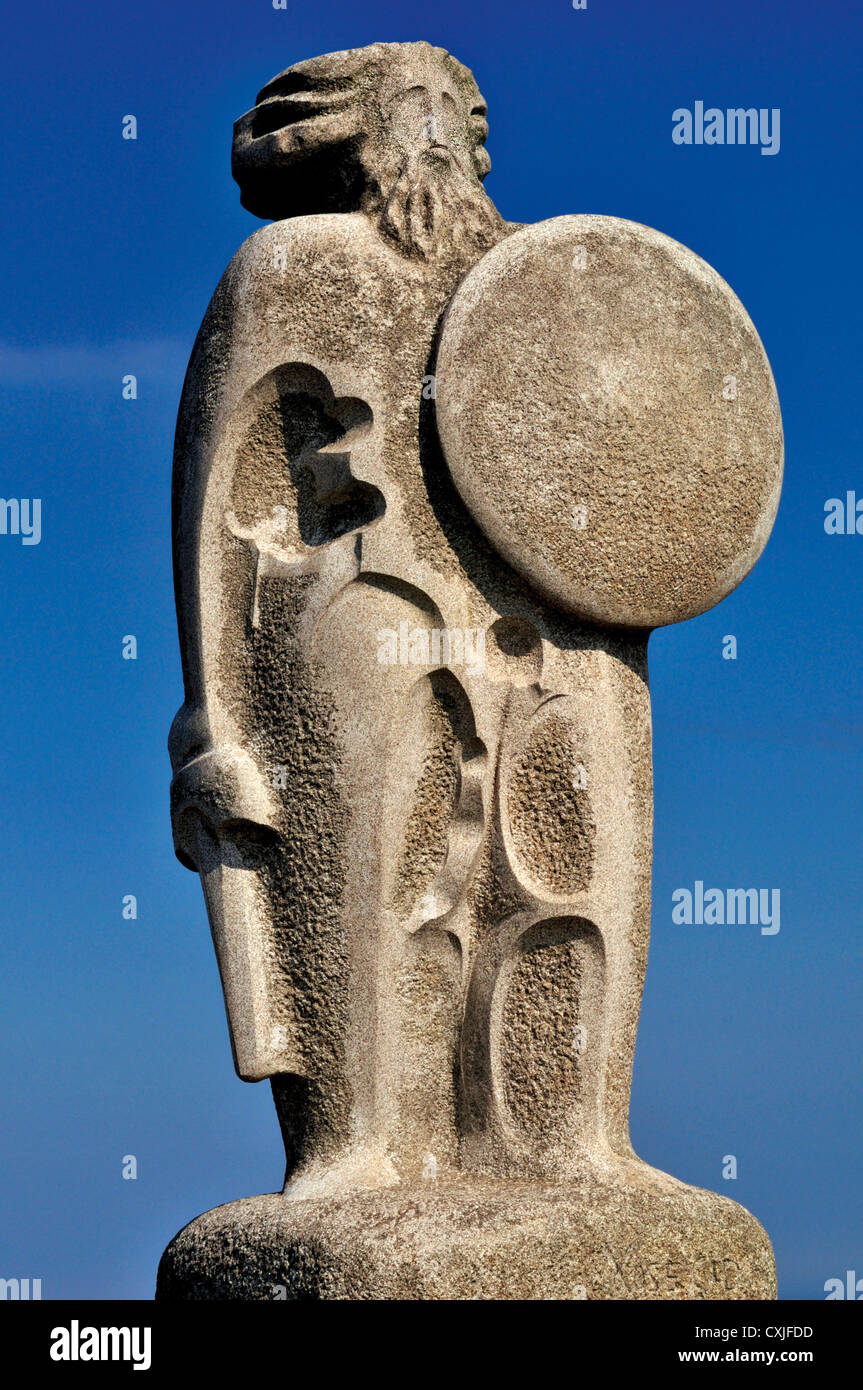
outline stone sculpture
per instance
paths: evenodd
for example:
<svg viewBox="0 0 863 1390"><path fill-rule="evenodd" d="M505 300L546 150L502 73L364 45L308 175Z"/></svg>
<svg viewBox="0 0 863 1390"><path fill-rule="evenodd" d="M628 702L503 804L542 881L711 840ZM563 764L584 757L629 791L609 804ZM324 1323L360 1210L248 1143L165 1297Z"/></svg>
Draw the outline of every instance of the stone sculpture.
<svg viewBox="0 0 863 1390"><path fill-rule="evenodd" d="M635 1157L628 1136L629 1086L649 934L652 807L648 632L702 612L731 592L763 550L778 505L783 449L778 403L765 353L743 307L713 269L665 235L609 216L566 216L526 228L504 223L484 191L486 108L471 74L441 48L384 43L302 62L274 78L235 127L233 167L246 208L271 222L242 245L214 295L192 355L176 432L174 550L186 700L171 730L176 854L201 874L220 968L237 1071L246 1080L270 1078L288 1159L284 1193L241 1200L197 1218L172 1241L160 1264L159 1298L774 1298L773 1252L761 1226L737 1204L654 1171Z"/></svg>

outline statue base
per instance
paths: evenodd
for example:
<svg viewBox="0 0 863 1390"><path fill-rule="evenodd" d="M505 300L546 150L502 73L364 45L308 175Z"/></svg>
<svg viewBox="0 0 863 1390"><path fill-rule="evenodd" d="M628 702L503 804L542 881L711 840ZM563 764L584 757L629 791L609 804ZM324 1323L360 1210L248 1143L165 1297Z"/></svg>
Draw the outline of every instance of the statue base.
<svg viewBox="0 0 863 1390"><path fill-rule="evenodd" d="M775 1300L775 1268L770 1240L756 1219L734 1201L678 1182L634 1159L562 1183L471 1176L357 1192L336 1198L293 1200L278 1193L253 1197L215 1208L192 1221L171 1241L160 1262L156 1300L615 1300Z"/></svg>

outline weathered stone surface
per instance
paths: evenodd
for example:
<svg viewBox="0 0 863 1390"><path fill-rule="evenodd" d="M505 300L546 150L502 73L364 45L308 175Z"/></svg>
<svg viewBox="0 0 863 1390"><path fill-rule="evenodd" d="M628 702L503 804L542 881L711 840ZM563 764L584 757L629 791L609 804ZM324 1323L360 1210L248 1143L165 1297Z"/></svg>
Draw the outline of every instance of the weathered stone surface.
<svg viewBox="0 0 863 1390"><path fill-rule="evenodd" d="M215 293L192 355L177 427L173 540L186 699L171 731L173 821L178 857L201 874L224 990L236 1067L245 1080L270 1078L287 1153L285 1193L227 1205L196 1220L168 1246L160 1270L159 1297L270 1297L275 1284L297 1297L570 1297L575 1284L590 1298L729 1296L774 1297L770 1244L755 1221L729 1200L688 1188L637 1160L628 1137L629 1086L649 933L652 796L644 607L663 601L648 558L650 532L636 533L646 575L635 626L619 609L601 626L586 622L583 579L563 596L497 525L492 487L486 516L464 480L480 458L463 445L478 421L504 449L504 415L517 433L525 402L510 399L499 417L483 413L499 386L447 363L445 444L471 515L446 466L435 419L435 356L443 313L451 306L443 349L477 272L525 234L503 222L484 193L486 109L469 73L439 48L378 44L301 64L276 78L236 128L235 169L247 207L279 218L242 245ZM513 369L524 383L549 360L532 319ZM539 440L530 466L561 472L557 436ZM755 513L731 513L740 575ZM541 518L539 474L523 498L530 531ZM561 219L550 245L569 244L573 219ZM750 356L748 379L764 382L761 357ZM748 346L748 321L727 311ZM465 332L485 308L473 297Z"/></svg>

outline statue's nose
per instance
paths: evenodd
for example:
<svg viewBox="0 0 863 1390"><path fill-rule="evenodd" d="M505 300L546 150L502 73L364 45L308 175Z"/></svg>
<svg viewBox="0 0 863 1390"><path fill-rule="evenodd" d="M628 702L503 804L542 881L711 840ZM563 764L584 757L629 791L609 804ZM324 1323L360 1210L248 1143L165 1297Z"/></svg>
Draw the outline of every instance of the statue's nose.
<svg viewBox="0 0 863 1390"><path fill-rule="evenodd" d="M261 843L275 838L277 812L276 802L262 773L247 753L237 746L208 750L177 770L171 786L171 802L176 854L184 866L199 870L199 827L203 824L216 839L253 839Z"/></svg>

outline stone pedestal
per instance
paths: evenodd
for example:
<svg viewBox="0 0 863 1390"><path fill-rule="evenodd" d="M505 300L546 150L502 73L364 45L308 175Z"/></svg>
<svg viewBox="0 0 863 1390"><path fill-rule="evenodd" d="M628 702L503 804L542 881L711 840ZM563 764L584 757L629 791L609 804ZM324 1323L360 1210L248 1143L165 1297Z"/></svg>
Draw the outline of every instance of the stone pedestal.
<svg viewBox="0 0 863 1390"><path fill-rule="evenodd" d="M199 1216L174 1238L161 1260L157 1296L161 1300L477 1300L693 1300L774 1299L777 1293L771 1244L758 1222L735 1201L679 1183L635 1161L588 1172L579 1182L535 1183L512 1180L461 1180L356 1193L348 1198L292 1201L277 1193L230 1203Z"/></svg>

